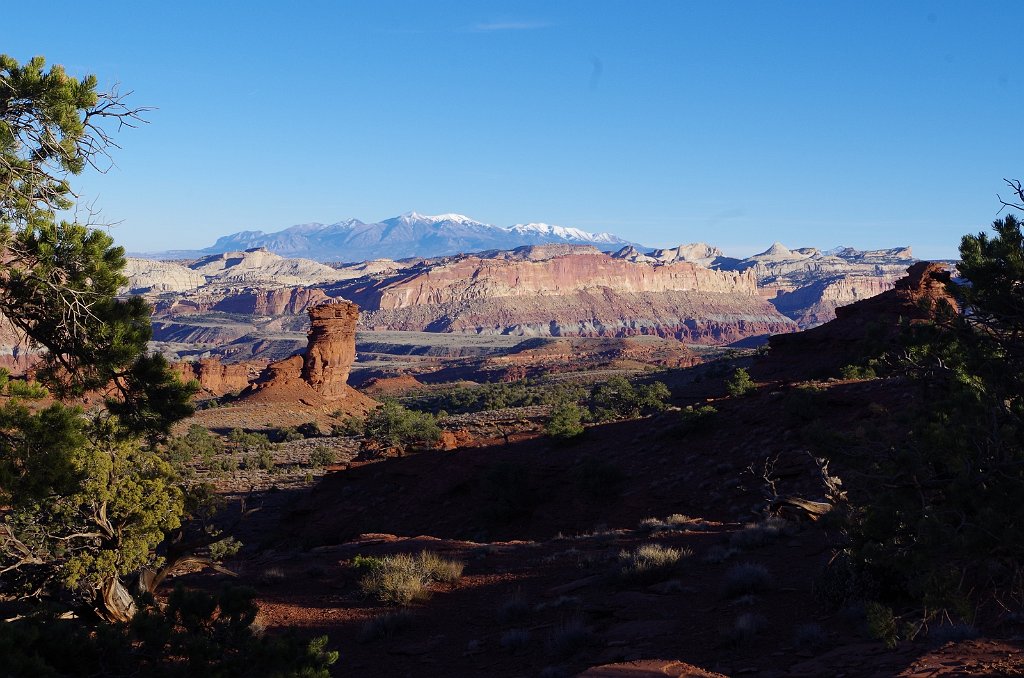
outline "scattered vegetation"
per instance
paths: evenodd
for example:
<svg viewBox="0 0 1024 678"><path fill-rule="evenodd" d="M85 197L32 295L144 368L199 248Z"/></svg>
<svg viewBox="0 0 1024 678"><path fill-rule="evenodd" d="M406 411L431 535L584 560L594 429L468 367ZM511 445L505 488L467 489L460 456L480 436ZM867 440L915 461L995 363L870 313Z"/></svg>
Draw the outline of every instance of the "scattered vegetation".
<svg viewBox="0 0 1024 678"><path fill-rule="evenodd" d="M316 468L323 468L337 462L337 456L335 452L327 446L319 445L310 453L309 460L310 465Z"/></svg>
<svg viewBox="0 0 1024 678"><path fill-rule="evenodd" d="M445 559L432 552L424 551L417 555L401 554L379 558L357 557L352 566L365 572L360 581L360 587L364 594L386 604L405 605L428 598L429 592L428 585L432 582L452 583L461 577L464 563Z"/></svg>
<svg viewBox="0 0 1024 678"><path fill-rule="evenodd" d="M400 636L406 633L412 628L415 618L413 613L406 609L399 609L375 617L364 623L360 630L359 637L360 642L369 642L379 640L389 640Z"/></svg>
<svg viewBox="0 0 1024 678"><path fill-rule="evenodd" d="M626 418L635 418L645 414L661 411L666 408L666 400L672 395L664 383L656 381L646 385L634 385L623 376L613 376L603 383L597 385L590 396L589 405L593 418L598 422Z"/></svg>
<svg viewBox="0 0 1024 678"><path fill-rule="evenodd" d="M575 439L583 434L585 430L583 423L584 414L580 407L573 403L564 403L555 406L545 426L545 432L554 439L565 441Z"/></svg>
<svg viewBox="0 0 1024 678"><path fill-rule="evenodd" d="M679 565L683 559L692 556L692 551L688 549L669 548L659 544L653 543L642 545L631 551L624 550L619 554L620 576L624 581L631 582L649 583L666 579L676 572Z"/></svg>
<svg viewBox="0 0 1024 678"><path fill-rule="evenodd" d="M737 368L731 377L726 380L726 384L727 392L732 396L737 397L745 395L755 389L756 385L745 368Z"/></svg>
<svg viewBox="0 0 1024 678"><path fill-rule="evenodd" d="M381 406L371 412L365 419L364 434L367 440L385 449L391 448L403 453L413 446L427 446L435 444L440 438L441 432L435 417L431 414L407 409L393 400L385 400Z"/></svg>
<svg viewBox="0 0 1024 678"><path fill-rule="evenodd" d="M768 590L771 586L772 580L768 571L763 565L752 563L743 563L732 566L725 574L723 585L723 595L728 598L734 599L744 595L761 593Z"/></svg>

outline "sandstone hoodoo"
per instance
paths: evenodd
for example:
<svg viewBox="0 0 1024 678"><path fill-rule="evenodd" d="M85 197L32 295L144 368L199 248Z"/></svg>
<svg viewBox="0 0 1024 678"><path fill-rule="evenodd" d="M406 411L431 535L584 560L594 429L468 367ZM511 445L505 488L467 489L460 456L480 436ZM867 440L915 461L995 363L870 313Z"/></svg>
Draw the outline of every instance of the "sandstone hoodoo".
<svg viewBox="0 0 1024 678"><path fill-rule="evenodd" d="M243 403L297 403L321 409L343 404L342 410L356 412L367 411L375 402L351 388L347 383L351 365L355 358L355 329L359 313L358 306L352 302L338 299L309 309L311 327L305 352L270 364L262 373L240 396Z"/></svg>
<svg viewBox="0 0 1024 678"><path fill-rule="evenodd" d="M344 395L351 365L355 358L355 335L359 312L358 307L353 303L340 299L308 309L311 326L309 333L309 343L304 359L302 371L302 378L325 398L332 399Z"/></svg>

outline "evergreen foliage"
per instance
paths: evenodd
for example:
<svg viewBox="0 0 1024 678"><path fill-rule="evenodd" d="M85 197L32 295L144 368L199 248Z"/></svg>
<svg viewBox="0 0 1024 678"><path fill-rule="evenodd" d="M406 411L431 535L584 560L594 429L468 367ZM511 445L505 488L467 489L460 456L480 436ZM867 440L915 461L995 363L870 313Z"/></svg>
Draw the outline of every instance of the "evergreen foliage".
<svg viewBox="0 0 1024 678"><path fill-rule="evenodd" d="M132 126L141 110L127 108L117 92L99 93L94 75L77 80L37 56L24 65L0 55L0 313L40 354L34 382L0 376L0 600L18 604L16 621L0 623L0 654L5 675L255 675L322 676L337 656L324 652L324 639L309 645L259 637L251 626L256 614L250 594L236 589L214 596L177 590L163 612L133 598L123 581L130 575L158 583L166 574L161 553L169 554L190 515L207 518L213 502L200 485L186 491L174 463L218 450L208 433L195 428L163 448L172 425L190 414L197 383L182 384L161 356L146 353L151 334L149 307L140 298L118 299L116 294L126 283L124 250L95 225L58 220L58 211L71 209L75 198L68 179L91 165L103 169L108 150L115 146L108 128ZM70 405L68 399L84 395L89 406ZM71 607L76 616L59 616ZM97 623L97 617L122 624Z"/></svg>
<svg viewBox="0 0 1024 678"><path fill-rule="evenodd" d="M860 460L868 502L853 502L848 519L853 577L877 583L877 598L892 604L912 603L928 609L943 609L967 622L973 613L970 591L981 581L986 587L1006 585L1019 573L1024 557L1024 293L1024 240L1019 219L1011 215L994 222L995 234L968 235L962 239L960 273L969 283L951 288L964 304L963 312L955 315L950 308L936 309L937 322L913 327L902 360L904 371L916 379L922 391L904 442Z"/></svg>
<svg viewBox="0 0 1024 678"><path fill-rule="evenodd" d="M371 412L365 420L364 431L366 438L385 448L394 448L402 452L415 445L432 445L440 439L441 432L435 417L431 414L407 409L393 400L385 400L381 406Z"/></svg>
<svg viewBox="0 0 1024 678"><path fill-rule="evenodd" d="M605 421L623 418L635 418L645 414L664 410L666 406L665 401L672 395L664 383L657 381L647 385L634 385L623 376L613 376L595 388L588 403L592 414L597 421Z"/></svg>

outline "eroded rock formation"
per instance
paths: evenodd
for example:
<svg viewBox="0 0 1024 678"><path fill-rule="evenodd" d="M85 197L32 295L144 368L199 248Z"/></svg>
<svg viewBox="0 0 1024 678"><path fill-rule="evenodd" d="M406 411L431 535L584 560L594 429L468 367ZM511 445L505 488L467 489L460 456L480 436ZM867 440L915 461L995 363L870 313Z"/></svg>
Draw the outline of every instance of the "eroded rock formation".
<svg viewBox="0 0 1024 678"><path fill-rule="evenodd" d="M305 352L270 364L262 373L241 395L240 401L251 403L300 403L312 407L336 407L344 411L362 412L373 406L374 402L348 386L347 381L351 365L355 358L355 327L358 320L358 306L342 299L308 309L311 327Z"/></svg>
<svg viewBox="0 0 1024 678"><path fill-rule="evenodd" d="M838 375L840 369L847 364L862 364L865 360L893 347L905 323L931 322L944 309L951 312L958 312L957 302L949 292L950 272L941 264L919 262L908 268L906 277L897 281L892 289L870 298L836 309L836 319L818 327L794 334L773 336L769 341L769 354L755 365L752 372L759 378L771 378L783 375L788 379L814 378Z"/></svg>
<svg viewBox="0 0 1024 678"><path fill-rule="evenodd" d="M180 377L185 381L195 380L206 393L217 396L240 391L248 386L257 368L254 364L244 363L223 364L217 358L208 358L199 361L176 363L174 366Z"/></svg>
<svg viewBox="0 0 1024 678"><path fill-rule="evenodd" d="M335 300L309 309L310 324L309 340L302 367L302 377L315 390L326 398L331 399L341 396L345 390L351 365L355 359L355 334L359 313L358 306L352 302Z"/></svg>

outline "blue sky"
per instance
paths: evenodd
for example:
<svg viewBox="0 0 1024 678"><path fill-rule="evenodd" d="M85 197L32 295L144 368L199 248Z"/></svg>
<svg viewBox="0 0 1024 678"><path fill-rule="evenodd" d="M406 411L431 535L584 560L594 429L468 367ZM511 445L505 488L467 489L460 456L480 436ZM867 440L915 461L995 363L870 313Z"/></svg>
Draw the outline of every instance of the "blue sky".
<svg viewBox="0 0 1024 678"><path fill-rule="evenodd" d="M751 254L778 240L790 246L913 246L920 257L953 257L961 234L982 230L996 215L1003 177L1024 177L1019 120L1024 89L1018 39L1024 4L1019 2L579 2L36 2L6 6L0 34L0 50L22 60L38 53L78 74L96 73L104 84L119 81L137 105L154 106L147 126L120 134L116 169L79 178L76 184L114 226L114 236L131 251L202 247L226 233L356 217L371 222L412 210L427 214L459 212L499 226L535 220L613 233L660 247L703 239L733 254Z"/></svg>

